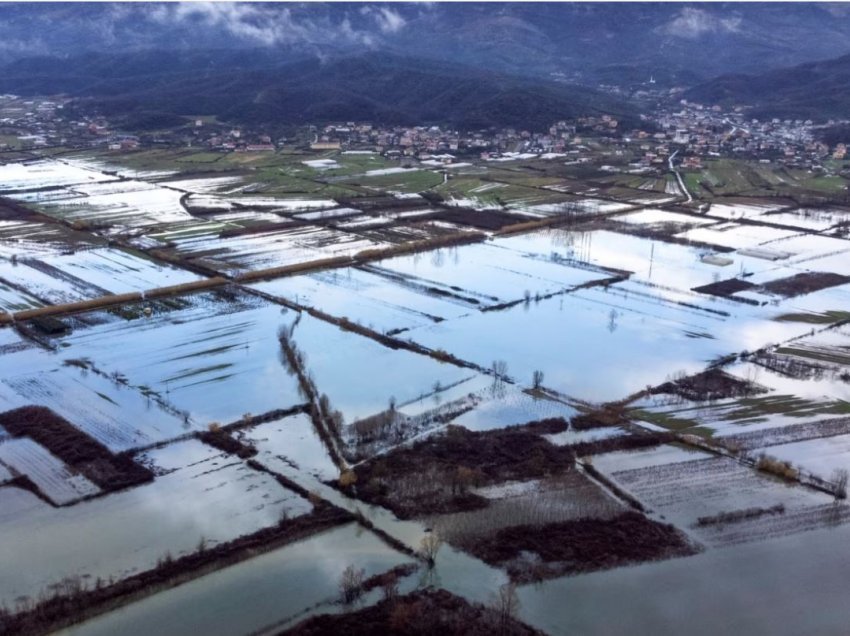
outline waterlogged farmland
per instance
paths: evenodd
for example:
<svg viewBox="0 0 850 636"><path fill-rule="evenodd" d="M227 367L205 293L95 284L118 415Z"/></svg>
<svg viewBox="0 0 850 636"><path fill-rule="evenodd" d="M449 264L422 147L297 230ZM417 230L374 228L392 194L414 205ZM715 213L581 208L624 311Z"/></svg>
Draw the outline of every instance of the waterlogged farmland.
<svg viewBox="0 0 850 636"><path fill-rule="evenodd" d="M693 617L646 600L645 583L699 593L705 573L725 572L733 555L753 587L769 576L812 578L806 555L829 570L822 546L838 543L850 527L846 493L850 461L850 242L841 232L844 210L760 199L717 199L700 207L662 179L577 178L562 156L505 155L499 162L403 164L377 155L336 152L173 154L162 150L131 153L63 153L0 163L0 566L0 633L222 633L280 633L315 615L384 610L397 596L422 603L490 603L499 590L522 600L516 618L551 633L688 633ZM613 625L603 588L616 590L630 621ZM784 591L771 588L751 603L783 614ZM728 603L728 625L748 625L744 603ZM823 626L847 625L847 604L836 603ZM573 599L592 599L572 612Z"/></svg>

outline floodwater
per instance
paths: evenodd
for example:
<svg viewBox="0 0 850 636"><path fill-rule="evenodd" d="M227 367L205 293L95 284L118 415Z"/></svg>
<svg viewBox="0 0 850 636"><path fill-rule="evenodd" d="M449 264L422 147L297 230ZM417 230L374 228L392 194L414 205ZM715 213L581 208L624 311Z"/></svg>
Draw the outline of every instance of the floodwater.
<svg viewBox="0 0 850 636"><path fill-rule="evenodd" d="M850 553L845 549L850 536L850 526L807 532L780 539L709 551L699 555L556 580L519 588L520 618L553 635L574 634L608 636L643 634L687 634L691 636L715 636L719 634L770 634L778 636L797 636L807 634L822 636L845 635L850 624L850 606L846 598Z"/></svg>
<svg viewBox="0 0 850 636"><path fill-rule="evenodd" d="M82 315L69 334L43 339L54 348L39 347L10 329L0 330L0 407L45 404L115 452L172 441L142 456L159 475L153 483L58 509L17 488L0 487L0 602L37 594L65 576L120 578L154 566L168 551L177 556L194 550L200 541L219 543L310 511L312 505L265 474L196 440L173 441L212 424L295 406L306 400L280 352L277 329L288 328L310 378L349 424L392 407L428 431L452 422L478 431L552 417L571 418L579 404L617 400L681 373L699 372L718 357L791 341L810 351L846 351L848 332L804 319L849 306L847 285L787 299L757 287L724 299L693 290L735 276L758 285L811 270L850 274L847 240L801 232L800 226L827 229L838 216L767 215L771 206L714 206L705 219L651 208L622 218L629 225L683 224L680 236L731 249L671 243L609 231L549 231L393 258L368 265L255 283L251 290L320 310L488 368L504 361L509 382L370 339L246 293L199 294L162 304L146 318L139 306ZM779 482L738 463L677 446L594 456L596 468L708 548L699 555L522 586L520 618L552 634L846 634L850 613L845 592L850 524L825 529L821 519L793 525L809 511L833 505L828 495ZM367 225L390 224L393 216L368 217L330 201L241 195L234 177L164 181L168 173L137 173L120 182L96 163L48 161L0 166L0 182L18 198L65 222L102 227L99 238L47 223L0 223L0 307L11 309L193 281L198 275L148 259L143 253L106 246L103 236L131 230L136 247L165 247L223 273L233 274L391 245L390 232L366 231ZM364 568L368 577L411 560L353 522L234 565L61 632L67 636L272 633L315 612L338 611L338 580L346 565ZM849 383L836 372L813 381L790 378L739 362L728 371L766 386L769 395L656 410L655 415L695 411L694 420L723 434L777 428L803 420L814 426L850 402ZM342 508L358 513L414 550L428 531L423 522L397 520L389 511L360 503L326 484L339 474L307 415L299 414L246 428L236 434L257 447L256 461ZM29 475L55 502L68 503L97 489L30 439L8 440L0 429L0 481L12 477L11 467ZM444 545L433 571L408 578L402 589L428 583L486 604L506 580L505 573ZM778 431L768 452L820 473L848 465L850 434L788 440ZM784 517L742 522L725 533L695 528L698 516L777 504L788 506ZM342 220L338 228L308 226L221 236L221 232L294 218L315 221ZM598 439L624 432L616 428L549 435L556 445ZM539 216L559 211L563 204L528 201L513 203ZM525 393L538 370L554 400ZM740 216L788 224L784 229L737 225ZM393 228L403 237L429 236L426 225ZM453 419L432 417L446 406L459 407ZM200 207L218 209L220 214L192 215ZM732 548L741 527L752 534ZM429 209L397 213L413 220ZM625 205L607 202L599 210Z"/></svg>
<svg viewBox="0 0 850 636"><path fill-rule="evenodd" d="M59 633L68 636L104 636L118 634L125 636L181 636L188 633L198 633L207 636L228 636L261 632L285 623L288 618L298 618L315 605L332 603L338 596L338 579L348 565L364 569L367 578L411 560L390 548L371 533L364 531L354 523L315 535L305 540L259 556L175 588L155 595L116 611Z"/></svg>

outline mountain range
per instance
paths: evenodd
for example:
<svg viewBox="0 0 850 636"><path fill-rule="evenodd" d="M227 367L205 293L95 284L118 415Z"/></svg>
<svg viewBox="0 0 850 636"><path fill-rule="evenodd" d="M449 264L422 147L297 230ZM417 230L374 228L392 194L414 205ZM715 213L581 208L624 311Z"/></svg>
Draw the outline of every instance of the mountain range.
<svg viewBox="0 0 850 636"><path fill-rule="evenodd" d="M843 115L850 102L850 74L850 6L840 3L608 3L254 3L248 2L106 3L0 3L0 90L20 94L70 94L79 98L81 107L136 120L163 121L185 115L214 114L226 119L291 123L337 119L380 119L389 123L449 123L465 127L514 125L540 129L555 119L606 111L628 122L636 121L638 107L596 89L603 84L618 85L627 95L655 80L654 87L690 87L685 97L696 101L747 104L755 115L825 118Z"/></svg>
<svg viewBox="0 0 850 636"><path fill-rule="evenodd" d="M469 129L493 126L514 126L542 130L556 120L590 114L611 114L631 125L638 123L637 110L626 102L588 88L417 58L402 57L384 53L370 53L323 60L309 58L285 64L275 64L267 55L228 51L188 52L149 52L121 55L90 54L72 59L70 64L57 65L52 58L31 58L8 65L0 75L0 92L65 93L82 98L78 106L117 118L157 112L161 115L215 115L230 122L295 124L343 120L366 120L400 124L447 123Z"/></svg>
<svg viewBox="0 0 850 636"><path fill-rule="evenodd" d="M758 74L734 74L724 75L690 89L684 95L686 99L699 102L746 106L749 113L756 118L797 118L819 120L834 118L848 118L850 110L850 54L836 59L801 64L793 67L773 70Z"/></svg>
<svg viewBox="0 0 850 636"><path fill-rule="evenodd" d="M142 50L267 49L279 60L291 62L306 56L322 58L332 55L377 52L442 61L527 76L558 73L574 81L596 84L600 78L625 82L644 82L652 75L659 81L693 84L726 73L752 73L850 53L850 7L840 3L637 2L375 3L255 3L249 2L107 3L0 3L0 64L31 56L73 57L90 52L120 54Z"/></svg>

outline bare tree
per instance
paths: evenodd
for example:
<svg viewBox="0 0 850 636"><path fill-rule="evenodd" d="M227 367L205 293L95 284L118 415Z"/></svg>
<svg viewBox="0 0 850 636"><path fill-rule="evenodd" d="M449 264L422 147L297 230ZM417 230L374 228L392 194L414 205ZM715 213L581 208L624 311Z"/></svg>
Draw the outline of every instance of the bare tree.
<svg viewBox="0 0 850 636"><path fill-rule="evenodd" d="M365 570L356 568L352 565L348 565L342 573L340 578L339 585L341 596L344 603L349 604L358 598L362 593L362 588L365 575Z"/></svg>
<svg viewBox="0 0 850 636"><path fill-rule="evenodd" d="M516 583L510 582L501 586L492 607L498 614L500 630L502 634L508 633L511 621L515 618L519 610L520 602L516 590Z"/></svg>
<svg viewBox="0 0 850 636"><path fill-rule="evenodd" d="M436 533L432 532L423 537L420 546L420 553L427 562L430 568L433 568L437 554L442 544L442 539Z"/></svg>
<svg viewBox="0 0 850 636"><path fill-rule="evenodd" d="M544 376L543 372L540 370L535 370L533 373L532 383L534 389L540 389L542 385Z"/></svg>
<svg viewBox="0 0 850 636"><path fill-rule="evenodd" d="M491 369L493 374L497 379L502 380L506 378L507 374L507 363L503 360L495 360L492 362Z"/></svg>
<svg viewBox="0 0 850 636"><path fill-rule="evenodd" d="M832 473L832 478L835 488L834 493L836 500L841 499L847 499L847 492L848 478L850 478L850 474L847 469L837 469Z"/></svg>
<svg viewBox="0 0 850 636"><path fill-rule="evenodd" d="M398 595L399 584L397 575L393 572L388 572L382 577L381 582L384 598L387 600L394 600Z"/></svg>

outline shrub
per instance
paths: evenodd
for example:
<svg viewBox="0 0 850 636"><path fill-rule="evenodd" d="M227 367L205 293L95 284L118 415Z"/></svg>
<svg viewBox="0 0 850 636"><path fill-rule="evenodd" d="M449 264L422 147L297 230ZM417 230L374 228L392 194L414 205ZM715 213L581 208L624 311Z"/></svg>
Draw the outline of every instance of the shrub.
<svg viewBox="0 0 850 636"><path fill-rule="evenodd" d="M357 477L356 473L352 470L346 470L341 473L339 480L339 484L340 488L345 489L351 488L357 481Z"/></svg>
<svg viewBox="0 0 850 636"><path fill-rule="evenodd" d="M756 464L756 468L761 471L765 472L790 481L798 480L798 471L789 462L780 460L772 456L761 454Z"/></svg>

